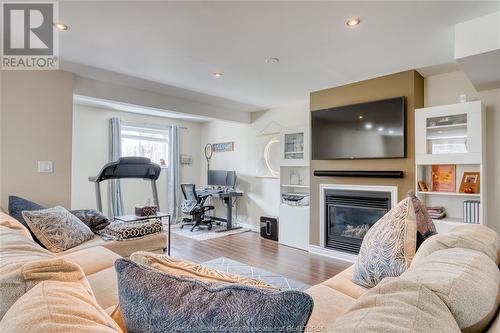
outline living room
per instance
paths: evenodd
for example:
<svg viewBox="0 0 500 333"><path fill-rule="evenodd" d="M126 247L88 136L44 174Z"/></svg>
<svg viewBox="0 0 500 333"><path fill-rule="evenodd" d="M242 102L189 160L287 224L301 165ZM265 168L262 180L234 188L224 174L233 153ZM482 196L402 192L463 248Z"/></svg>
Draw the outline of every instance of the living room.
<svg viewBox="0 0 500 333"><path fill-rule="evenodd" d="M44 3L2 2L2 69L0 73L0 248L1 332L199 332L307 331L328 332L499 332L500 274L498 267L500 248L500 179L495 176L500 164L500 1L299 2L61 1Z"/></svg>

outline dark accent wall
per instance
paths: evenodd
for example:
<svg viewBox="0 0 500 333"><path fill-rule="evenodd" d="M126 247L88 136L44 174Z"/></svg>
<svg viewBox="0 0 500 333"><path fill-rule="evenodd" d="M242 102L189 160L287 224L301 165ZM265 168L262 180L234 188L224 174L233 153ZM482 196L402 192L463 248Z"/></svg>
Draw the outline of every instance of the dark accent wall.
<svg viewBox="0 0 500 333"><path fill-rule="evenodd" d="M424 79L416 70L412 70L376 78L310 93L310 112L317 110L402 96L406 96L406 158L398 159L352 160L311 160L311 169L310 244L320 245L319 235L320 229L319 184L345 184L368 185L392 185L398 187L399 201L403 198L408 190L413 190L415 178L414 173L414 109L424 107ZM396 178L390 179L386 178L344 177L314 177L314 170L395 170L404 172L403 178Z"/></svg>

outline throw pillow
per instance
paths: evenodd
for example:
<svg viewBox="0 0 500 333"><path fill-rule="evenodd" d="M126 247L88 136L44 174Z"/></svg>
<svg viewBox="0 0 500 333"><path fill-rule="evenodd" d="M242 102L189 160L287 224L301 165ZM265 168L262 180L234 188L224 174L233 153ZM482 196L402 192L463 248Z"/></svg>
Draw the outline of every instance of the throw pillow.
<svg viewBox="0 0 500 333"><path fill-rule="evenodd" d="M417 282L424 285L438 296L449 308L462 332L482 332L492 320L497 312L500 300L500 271L494 262L486 255L478 251L460 248L453 248L434 252L406 271L400 278Z"/></svg>
<svg viewBox="0 0 500 333"><path fill-rule="evenodd" d="M41 210L46 208L36 203L17 196L9 196L8 201L8 207L9 215L13 217L24 225L29 230L34 241L43 247L45 247L39 239L36 236L27 223L23 217L22 212L25 211Z"/></svg>
<svg viewBox="0 0 500 333"><path fill-rule="evenodd" d="M432 219L427 211L426 207L424 205L418 198L413 191L408 191L407 197L411 198L416 217L417 229L417 233L416 248L418 249L425 239L426 239L438 233L437 232L435 226Z"/></svg>
<svg viewBox="0 0 500 333"><path fill-rule="evenodd" d="M119 259L114 263L117 274L121 314L129 332L206 332L210 331L253 332L259 331L274 332L302 332L311 314L313 306L313 299L303 292L291 291L275 292L234 284L209 284L192 279L173 276L146 266L139 265L129 260Z"/></svg>
<svg viewBox="0 0 500 333"><path fill-rule="evenodd" d="M409 266L416 251L416 218L413 206L412 199L407 197L399 203L371 227L364 237L357 259L354 269L352 281L361 286L368 288L375 287L384 277L396 277L403 273Z"/></svg>
<svg viewBox="0 0 500 333"><path fill-rule="evenodd" d="M151 220L143 221L131 222L115 221L111 222L107 227L97 232L105 240L117 240L117 241L129 239L134 239L158 233L163 231L163 225L161 221L156 219L149 219Z"/></svg>
<svg viewBox="0 0 500 333"><path fill-rule="evenodd" d="M23 211L23 216L26 221L39 240L44 244L46 248L53 252L61 252L78 245L84 242L92 239L94 235L90 229L81 221L63 207L57 206L52 208L34 211Z"/></svg>
<svg viewBox="0 0 500 333"><path fill-rule="evenodd" d="M449 333L461 333L457 323L444 302L430 290L421 284L397 278L388 278L361 296L350 308L347 313L341 316L335 323L332 332L337 333L359 333L372 332L395 333L405 332L412 333L426 333L430 332Z"/></svg>
<svg viewBox="0 0 500 333"><path fill-rule="evenodd" d="M82 209L78 210L71 210L70 212L74 215L84 223L95 233L103 229L110 224L108 218L100 212L96 210L92 209Z"/></svg>
<svg viewBox="0 0 500 333"><path fill-rule="evenodd" d="M140 264L149 266L171 275L194 278L195 279L206 282L231 283L236 283L261 288L265 288L273 290L278 290L278 289L260 280L245 277L238 275L221 272L217 270L206 267L202 265L183 260L176 259L170 256L140 251L133 253L130 257L131 260Z"/></svg>
<svg viewBox="0 0 500 333"><path fill-rule="evenodd" d="M116 333L122 331L106 312L98 305L90 289L78 282L43 281L20 298L11 308L0 323L0 332L61 333L86 333L90 332L97 333Z"/></svg>
<svg viewBox="0 0 500 333"><path fill-rule="evenodd" d="M441 250L451 248L465 248L479 251L485 254L494 262L499 264L500 239L499 235L494 230L482 225L463 225L455 227L446 233L435 235L426 240L418 250L412 262L412 266L416 264L432 253Z"/></svg>

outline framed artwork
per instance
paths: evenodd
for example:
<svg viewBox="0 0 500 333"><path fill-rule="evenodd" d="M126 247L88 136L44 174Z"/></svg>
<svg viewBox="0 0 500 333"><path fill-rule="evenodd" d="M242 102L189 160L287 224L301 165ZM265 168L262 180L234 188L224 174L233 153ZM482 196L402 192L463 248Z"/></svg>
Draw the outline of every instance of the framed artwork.
<svg viewBox="0 0 500 333"><path fill-rule="evenodd" d="M478 172L464 172L462 178L461 184L459 190L460 193L479 193L480 185L480 173Z"/></svg>
<svg viewBox="0 0 500 333"><path fill-rule="evenodd" d="M456 192L456 165L432 165L432 191L443 192Z"/></svg>

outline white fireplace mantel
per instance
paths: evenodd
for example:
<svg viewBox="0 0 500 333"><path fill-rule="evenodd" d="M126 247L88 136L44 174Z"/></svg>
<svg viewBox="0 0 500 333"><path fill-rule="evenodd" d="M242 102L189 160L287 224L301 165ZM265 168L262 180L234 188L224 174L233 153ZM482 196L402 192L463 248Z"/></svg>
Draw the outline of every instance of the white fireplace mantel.
<svg viewBox="0 0 500 333"><path fill-rule="evenodd" d="M397 203L398 193L398 187L396 186L363 185L330 184L320 184L319 188L320 192L320 208L320 246L310 246L310 252L337 259L351 262L355 262L357 256L355 255L342 252L326 248L325 247L325 204L325 190L347 190L362 191L383 192L390 193L391 201L391 208L395 207Z"/></svg>

